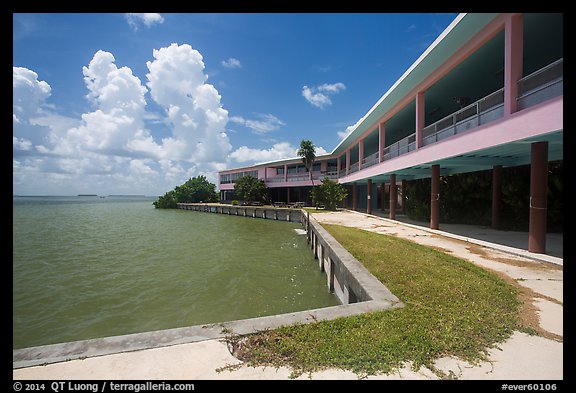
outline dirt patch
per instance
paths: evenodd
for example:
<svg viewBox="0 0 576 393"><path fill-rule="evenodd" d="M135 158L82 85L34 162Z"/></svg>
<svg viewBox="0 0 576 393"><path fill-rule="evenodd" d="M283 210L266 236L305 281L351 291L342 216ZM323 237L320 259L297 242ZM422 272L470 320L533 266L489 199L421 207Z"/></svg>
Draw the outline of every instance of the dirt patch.
<svg viewBox="0 0 576 393"><path fill-rule="evenodd" d="M532 269L537 270L563 270L563 266L560 266L552 263L540 261L525 261L517 259L501 257L497 257L489 254L489 251L485 248L481 246L475 245L468 245L467 248L470 252L480 256L484 258L503 263L509 265L519 267Z"/></svg>
<svg viewBox="0 0 576 393"><path fill-rule="evenodd" d="M535 332L539 336L561 342L563 341L563 336L547 331L540 326L540 318L538 314L539 310L535 303L536 298L543 299L557 304L562 305L562 302L548 296L539 293L527 287L521 285L518 281L503 273L483 266L483 268L492 272L497 275L505 281L518 288L519 292L518 299L521 303L519 315L519 326L529 331ZM529 261L518 259L502 257L491 255L490 251L484 247L467 242L462 240L444 237L440 235L434 234L433 236L443 240L447 240L464 245L469 252L480 256L483 258L517 267L544 271L549 270L563 270L563 267L555 264L546 262L529 260ZM437 247L432 247L440 251L451 252Z"/></svg>
<svg viewBox="0 0 576 393"><path fill-rule="evenodd" d="M562 303L555 299L538 293L529 288L522 286L517 283L514 284L519 288L520 292L518 297L521 302L521 307L519 317L519 324L524 327L534 330L539 336L561 342L563 342L563 336L547 331L540 326L540 319L538 313L539 310L534 303L537 297L543 299L562 305Z"/></svg>

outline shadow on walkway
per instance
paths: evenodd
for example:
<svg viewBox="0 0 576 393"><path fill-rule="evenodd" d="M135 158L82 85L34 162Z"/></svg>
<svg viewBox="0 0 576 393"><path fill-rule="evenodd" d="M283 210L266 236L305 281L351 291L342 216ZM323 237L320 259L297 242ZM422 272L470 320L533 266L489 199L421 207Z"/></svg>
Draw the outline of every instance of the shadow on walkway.
<svg viewBox="0 0 576 393"><path fill-rule="evenodd" d="M459 224L451 224L439 222L439 230L445 232L510 247L526 250L528 249L528 240L529 236L528 232L496 230L490 227ZM546 240L546 255L563 258L563 233L548 233ZM426 222L413 220L402 214L397 213L396 216L397 221L422 227L429 230L429 222ZM372 214L379 217L389 218L389 214L376 209Z"/></svg>

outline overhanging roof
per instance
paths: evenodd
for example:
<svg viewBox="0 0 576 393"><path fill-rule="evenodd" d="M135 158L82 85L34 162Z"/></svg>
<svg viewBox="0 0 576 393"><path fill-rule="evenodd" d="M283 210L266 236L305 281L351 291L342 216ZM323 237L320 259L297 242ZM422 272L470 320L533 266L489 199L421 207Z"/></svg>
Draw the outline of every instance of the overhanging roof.
<svg viewBox="0 0 576 393"><path fill-rule="evenodd" d="M337 145L331 154L339 155L351 145L365 132L390 110L412 90L455 53L459 49L497 16L497 13L477 13L467 14L463 13L458 15L454 20L412 65L378 101L353 127L352 132Z"/></svg>

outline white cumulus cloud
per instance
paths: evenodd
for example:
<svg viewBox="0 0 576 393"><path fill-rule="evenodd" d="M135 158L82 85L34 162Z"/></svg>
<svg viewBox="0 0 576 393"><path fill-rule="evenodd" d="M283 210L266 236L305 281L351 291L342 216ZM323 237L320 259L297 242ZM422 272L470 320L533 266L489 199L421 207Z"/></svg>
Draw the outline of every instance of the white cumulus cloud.
<svg viewBox="0 0 576 393"><path fill-rule="evenodd" d="M250 148L246 146L242 146L231 153L229 157L240 163L248 163L246 162L256 163L265 162L297 157L297 152L299 148L294 146L288 142L281 142L274 144L270 149L260 149ZM322 147L316 146L316 156L325 154L328 152Z"/></svg>
<svg viewBox="0 0 576 393"><path fill-rule="evenodd" d="M270 149L258 149L250 148L246 146L242 146L231 153L230 157L236 161L241 163L248 162L263 162L276 160L295 157L298 149L286 141L274 144Z"/></svg>
<svg viewBox="0 0 576 393"><path fill-rule="evenodd" d="M250 129L257 134L265 134L279 129L286 124L281 120L275 116L271 114L257 114L257 119L246 119L241 116L234 116L229 119L230 121L244 126Z"/></svg>
<svg viewBox="0 0 576 393"><path fill-rule="evenodd" d="M161 194L184 182L191 176L205 175L213 182L217 182L217 171L226 168L231 147L225 128L228 121L228 113L221 105L219 92L207 82L202 55L188 45L173 45L153 51L153 60L148 61L147 86L127 67L118 66L112 53L99 50L82 70L87 92L86 97L94 108L77 118L69 118L58 114L49 103L51 88L47 82L41 81L34 71L14 66L13 151L13 184L15 193L28 194L54 194L91 192ZM167 135L160 140L155 139L146 125L151 118L155 124L163 124ZM147 92L164 109L164 113L147 113Z"/></svg>
<svg viewBox="0 0 576 393"><path fill-rule="evenodd" d="M164 18L160 14L156 13L126 13L125 16L131 28L137 31L140 24L144 24L148 28L156 24L160 24L164 22Z"/></svg>
<svg viewBox="0 0 576 393"><path fill-rule="evenodd" d="M338 131L337 134L340 139L344 139L345 138L354 130L354 126L348 126L345 131Z"/></svg>
<svg viewBox="0 0 576 393"><path fill-rule="evenodd" d="M221 61L221 65L225 67L226 68L232 68L230 69L236 68L240 68L242 67L241 63L238 59L234 58L229 58L229 59Z"/></svg>
<svg viewBox="0 0 576 393"><path fill-rule="evenodd" d="M232 147L229 142L225 129L228 119L228 112L221 106L221 97L213 85L206 83L207 77L204 71L203 56L188 44L178 45L174 43L169 46L153 52L154 60L146 63L149 71L147 75L148 81L147 85L154 100L165 109L172 131L172 136L163 140L166 156L172 159L184 160L198 164L224 161Z"/></svg>
<svg viewBox="0 0 576 393"><path fill-rule="evenodd" d="M338 93L341 91L346 89L346 86L342 82L338 82L333 84L322 84L322 85L313 87L303 86L302 90L302 94L305 99L312 105L322 109L332 104L330 96Z"/></svg>
<svg viewBox="0 0 576 393"><path fill-rule="evenodd" d="M20 123L27 121L33 116L38 115L46 101L51 96L51 87L47 82L38 80L38 73L23 67L13 67L13 121Z"/></svg>

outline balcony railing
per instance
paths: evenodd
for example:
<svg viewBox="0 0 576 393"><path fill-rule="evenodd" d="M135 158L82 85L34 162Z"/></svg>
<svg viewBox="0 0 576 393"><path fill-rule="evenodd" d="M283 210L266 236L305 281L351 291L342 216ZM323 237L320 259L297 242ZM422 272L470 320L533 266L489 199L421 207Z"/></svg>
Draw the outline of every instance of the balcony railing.
<svg viewBox="0 0 576 393"><path fill-rule="evenodd" d="M302 173L300 174L288 174L286 181L283 175L279 176L272 177L268 177L266 180L267 183L295 182L300 181L310 181L309 173ZM336 171L326 171L322 172L313 172L313 177L314 181L320 181L327 177L331 179L335 179L338 177Z"/></svg>
<svg viewBox="0 0 576 393"><path fill-rule="evenodd" d="M504 88L498 90L426 127L422 131L422 145L425 146L439 141L454 135L465 132L504 116ZM519 95L517 99L518 105L518 111L563 94L563 58L562 58L523 78L518 81ZM415 150L416 146L416 133L413 133L383 149L383 160L388 160ZM347 176L345 168L341 168L338 176L338 171L324 172L319 175L313 173L314 180L321 180L327 177L334 179ZM377 152L361 159L363 169L379 163L379 153ZM307 173L297 176L288 176L288 181L305 181L310 179ZM359 162L350 165L348 174L359 172ZM284 182L284 176L273 178L268 178L267 182Z"/></svg>
<svg viewBox="0 0 576 393"><path fill-rule="evenodd" d="M338 174L337 171L325 171L327 172L323 172L318 176L314 176L314 179L317 180L322 180L326 177L331 178L329 179L334 179L338 178Z"/></svg>
<svg viewBox="0 0 576 393"><path fill-rule="evenodd" d="M310 180L310 177L308 173L301 173L303 174L295 175L288 175L287 180L289 182L303 181L307 181Z"/></svg>
<svg viewBox="0 0 576 393"><path fill-rule="evenodd" d="M372 166L379 163L379 153L377 152L363 158L362 161L362 168L366 168Z"/></svg>
<svg viewBox="0 0 576 393"><path fill-rule="evenodd" d="M387 160L407 153L414 150L416 147L416 134L412 133L406 137L383 149L383 160Z"/></svg>
<svg viewBox="0 0 576 393"><path fill-rule="evenodd" d="M277 182L284 182L285 180L285 179L283 175L279 176L273 177L268 177L266 180L266 182L274 183Z"/></svg>
<svg viewBox="0 0 576 393"><path fill-rule="evenodd" d="M359 166L358 162L355 163L350 165L349 171L349 175L351 173L357 172L359 170Z"/></svg>
<svg viewBox="0 0 576 393"><path fill-rule="evenodd" d="M466 107L422 129L422 145L425 146L439 141L459 133L465 132L481 125L502 117L504 114L504 89L502 88Z"/></svg>
<svg viewBox="0 0 576 393"><path fill-rule="evenodd" d="M562 58L523 78L518 81L519 97L517 98L518 110L524 109L563 94L563 58Z"/></svg>

